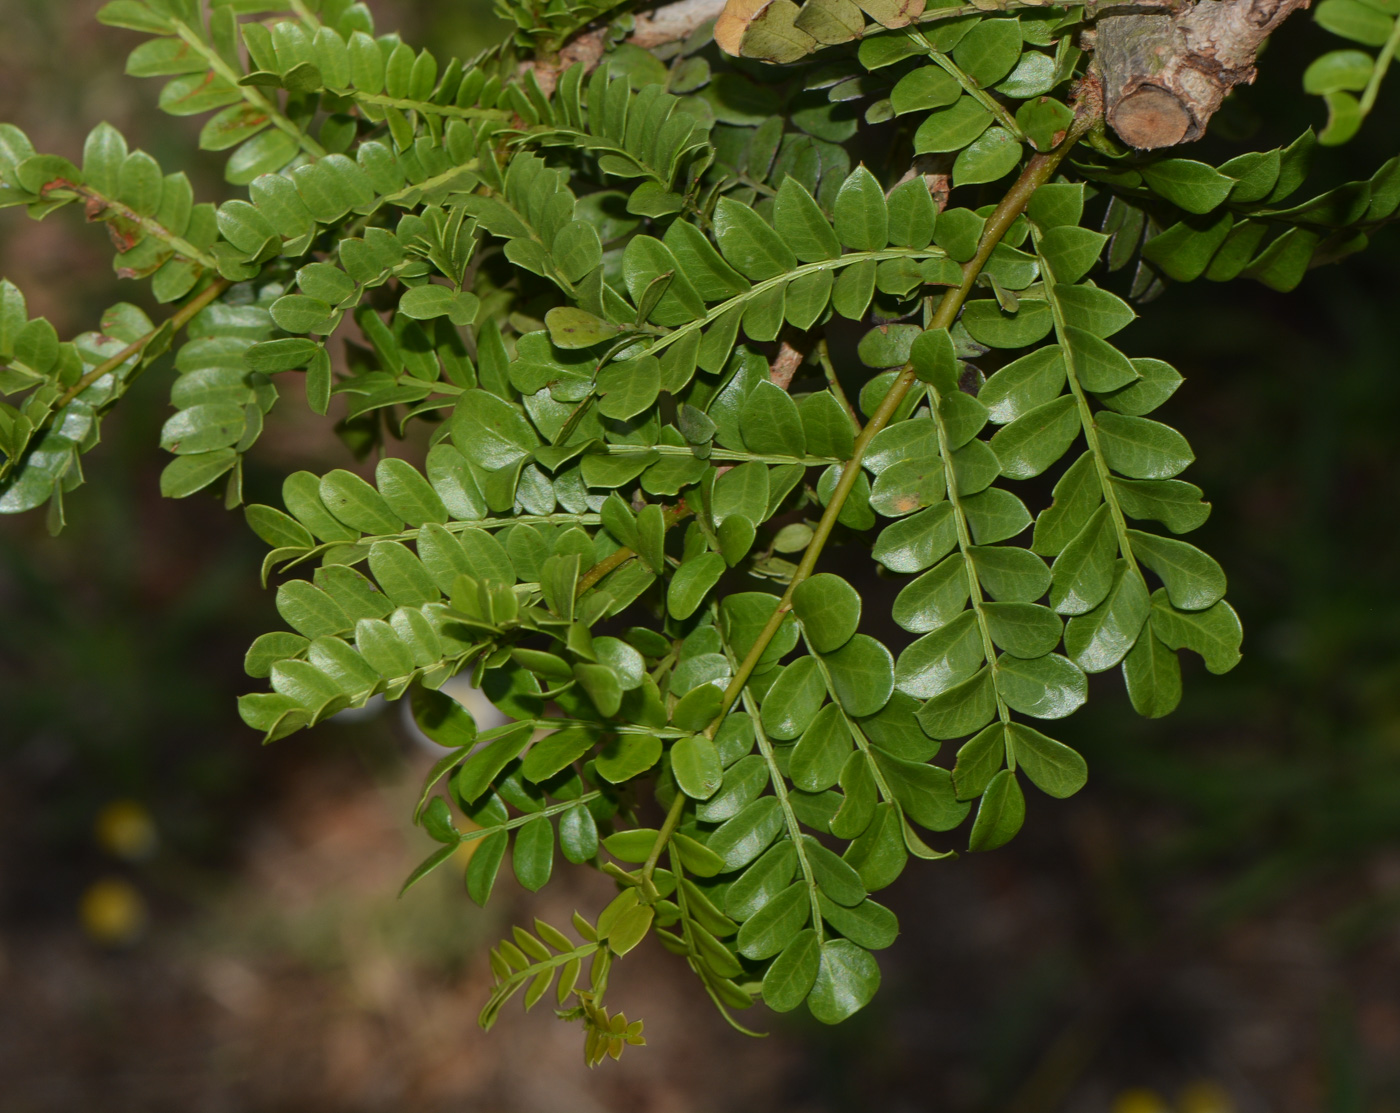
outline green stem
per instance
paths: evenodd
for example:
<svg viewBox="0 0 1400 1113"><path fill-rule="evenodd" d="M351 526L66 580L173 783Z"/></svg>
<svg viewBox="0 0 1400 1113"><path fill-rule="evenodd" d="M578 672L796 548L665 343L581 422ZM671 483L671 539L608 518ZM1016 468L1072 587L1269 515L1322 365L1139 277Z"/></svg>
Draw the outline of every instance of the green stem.
<svg viewBox="0 0 1400 1113"><path fill-rule="evenodd" d="M851 459L846 463L811 542L786 591L724 693L719 713L706 732L711 738L743 690L759 660L791 608L793 593L810 575L835 526L837 518L861 471L862 460L873 438L890 423L916 378L912 365L905 365L874 415L857 438ZM1019 177L987 220L975 256L964 266L962 284L944 294L928 326L932 329L951 327L988 259L1039 188L1051 178L1064 156L1087 130L1097 114L1098 104L1086 102L1086 110L1080 110L1064 142L1053 151L1032 156Z"/></svg>
<svg viewBox="0 0 1400 1113"><path fill-rule="evenodd" d="M1372 110L1381 85L1396 52L1400 47L1400 18L1394 22L1390 35L1378 54L1373 67L1372 73L1360 100L1360 109L1363 119Z"/></svg>
<svg viewBox="0 0 1400 1113"><path fill-rule="evenodd" d="M843 407L851 420L854 434L859 436L862 427L858 415L845 394L830 358L829 347L824 336L818 343L816 350L816 358L828 383L831 393Z"/></svg>
<svg viewBox="0 0 1400 1113"><path fill-rule="evenodd" d="M303 0L289 0L290 8L313 32L321 27L321 22Z"/></svg>
<svg viewBox="0 0 1400 1113"><path fill-rule="evenodd" d="M405 111L467 119L510 119L511 113L505 110L476 107L459 107L455 105L443 105L421 100L351 90L349 94L356 102L383 107L390 107Z"/></svg>
<svg viewBox="0 0 1400 1113"><path fill-rule="evenodd" d="M689 798L677 785L676 794L642 870L642 882L643 890L654 897L656 891L651 881L662 852L670 841L672 835L679 824L685 805Z"/></svg>
<svg viewBox="0 0 1400 1113"><path fill-rule="evenodd" d="M1093 458L1105 501L1108 507L1123 558L1142 577L1127 532L1127 523L1112 485L1112 477L1098 438L1097 426L1084 389L1079 378L1072 349L1065 336L1065 321L1057 294L1053 271L1040 249L1040 233L1033 229L1032 236L1039 260L1048 301L1051 307L1057 341L1060 345L1070 387L1075 398L1087 446Z"/></svg>
<svg viewBox="0 0 1400 1113"><path fill-rule="evenodd" d="M815 873L808 859L803 842L803 833L790 801L786 782L778 767L771 742L762 728L760 710L749 691L745 690L742 696L744 705L752 720L758 747L769 771L770 780L782 811L789 837L794 846L809 894L812 922L820 942L824 934Z"/></svg>
<svg viewBox="0 0 1400 1113"><path fill-rule="evenodd" d="M983 645L985 659L992 672L993 686L999 717L1004 724L1010 724L1010 715L996 682L996 654L984 608L984 599L973 559L970 554L972 541L958 491L953 455L945 423L939 409L942 398L936 389L930 386L934 404L931 409L939 446L939 453L943 463L947 498L952 508L958 541L959 552L964 564L965 575L968 583L970 600Z"/></svg>
<svg viewBox="0 0 1400 1113"><path fill-rule="evenodd" d="M274 126L296 139L301 149L314 158L324 157L327 153L325 149L279 110L274 102L250 86L241 86L240 90L245 101L261 112L265 112ZM211 70L230 84L236 87L244 75L236 72L197 32L182 20L175 19L171 22L182 40L203 58Z"/></svg>
<svg viewBox="0 0 1400 1113"><path fill-rule="evenodd" d="M458 845L482 839L496 833L515 829L541 816L550 817L563 813L581 804L585 804L602 796L601 791L596 790L584 794L577 798L550 806L542 810L527 813L510 820L505 823L462 833L458 841Z"/></svg>
<svg viewBox="0 0 1400 1113"><path fill-rule="evenodd" d="M858 725L838 702L837 707L856 745L866 759L881 799L898 807L897 801L877 762L870 751L868 739ZM820 655L812 651L809 643L807 643L808 652L817 663L828 692L835 690L827 663Z"/></svg>
<svg viewBox="0 0 1400 1113"><path fill-rule="evenodd" d="M924 259L946 257L946 252L936 246L923 249L892 248L870 251L852 251L835 258L803 264L772 278L753 283L750 289L727 300L716 304L702 317L677 327L661 337L647 349L647 354L655 355L693 331L704 329L726 313L774 289L810 274L826 270L834 270L865 261L880 261L897 258Z"/></svg>
<svg viewBox="0 0 1400 1113"><path fill-rule="evenodd" d="M66 406L91 385L120 367L128 360L142 352L145 348L166 326L162 325L130 344L119 353L97 366L66 391L55 404L55 412ZM168 321L173 333L184 327L197 313L215 300L231 286L230 280L220 278L177 312Z"/></svg>
<svg viewBox="0 0 1400 1113"><path fill-rule="evenodd" d="M55 193L70 192L85 199L89 205L89 220L99 219L93 209L98 208L114 214L122 219L138 226L146 235L157 239L169 246L175 253L212 271L217 269L217 260L174 233L150 217L140 214L122 202L108 197L86 185L69 185L45 191L44 197L49 197Z"/></svg>
<svg viewBox="0 0 1400 1113"><path fill-rule="evenodd" d="M996 117L997 121L1020 141L1025 143L1026 137L1008 109L992 96L973 78L964 71L947 55L938 50L922 33L916 30L909 30L909 37L927 50L932 60L954 78L967 94L971 96Z"/></svg>
<svg viewBox="0 0 1400 1113"><path fill-rule="evenodd" d="M580 597L607 575L637 555L631 548L623 547L603 559L581 576L576 589L576 597ZM663 520L665 531L694 512L688 506L683 504L665 512Z"/></svg>

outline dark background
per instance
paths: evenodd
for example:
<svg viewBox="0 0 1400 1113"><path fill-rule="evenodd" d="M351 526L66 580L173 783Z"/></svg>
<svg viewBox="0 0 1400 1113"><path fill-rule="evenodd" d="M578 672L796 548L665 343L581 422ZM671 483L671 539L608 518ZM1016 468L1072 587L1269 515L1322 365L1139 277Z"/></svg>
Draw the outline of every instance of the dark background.
<svg viewBox="0 0 1400 1113"><path fill-rule="evenodd" d="M852 1110L1026 1113L1354 1113L1400 1109L1400 627L1397 623L1400 336L1395 235L1382 232L1368 254L1313 273L1288 296L1248 283L1171 287L1123 337L1131 353L1170 359L1188 378L1162 415L1188 435L1200 458L1189 474L1216 507L1195 541L1225 564L1247 633L1243 665L1222 679L1190 663L1180 712L1154 724L1133 716L1115 674L1096 682L1095 699L1058 733L1089 757L1090 788L1066 803L1032 795L1026 829L1006 850L910 868L888 895L904 934L881 958L885 986L870 1009L839 1029L761 1013L744 1019L774 1034L756 1042L725 1029L687 971L649 942L618 968L612 1004L646 1020L650 1046L587 1072L576 1028L512 1004L489 1035L474 1026L489 980L483 949L515 922L601 907L610 886L576 869L535 898L503 880L491 910L476 910L448 870L398 902L397 885L429 845L407 822L416 782L432 756L406 735L397 708L364 722L330 725L263 750L234 714L245 646L278 619L255 579L262 545L214 500L162 501L157 494L167 381L155 370L107 423L61 539L48 539L41 515L0 521L0 1113L480 1111L494 1113L799 1113ZM96 0L0 0L0 117L24 126L40 149L77 157L88 128L106 118L168 167L188 169L201 199L223 199L219 157L193 152L199 120L172 120L153 109L158 85L122 76L123 56L140 38L95 24ZM66 212L36 225L15 210L0 215L0 268L67 337L92 326L103 307L124 297L151 308L144 288L114 280L105 234ZM1297 90L1306 60L1340 45L1299 14L1275 37L1258 84L1233 98L1228 130L1253 147L1289 141L1323 111ZM270 500L287 469L343 466L337 443L289 390L254 456L249 495ZM376 1L380 27L464 57L501 32L478 4ZM1400 148L1392 95L1349 147L1320 157L1316 185L1364 176ZM1202 158L1244 149L1215 138Z"/></svg>

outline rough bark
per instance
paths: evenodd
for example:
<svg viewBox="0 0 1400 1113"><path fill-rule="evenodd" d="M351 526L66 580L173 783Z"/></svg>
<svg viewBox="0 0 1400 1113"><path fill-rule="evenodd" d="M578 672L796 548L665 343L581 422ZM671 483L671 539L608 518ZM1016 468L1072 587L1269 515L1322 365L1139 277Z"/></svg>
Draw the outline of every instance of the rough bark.
<svg viewBox="0 0 1400 1113"><path fill-rule="evenodd" d="M791 343L789 337L785 336L780 343L779 350L770 365L770 381L784 390L788 389L797 371L806 359L806 353Z"/></svg>
<svg viewBox="0 0 1400 1113"><path fill-rule="evenodd" d="M1200 0L1170 15L1127 15L1102 18L1097 24L1095 48L1105 87L1107 122L1126 143L1140 149L1154 149L1199 139L1228 92L1237 85L1252 83L1257 73L1253 63L1258 48L1286 17L1309 4L1309 0Z"/></svg>

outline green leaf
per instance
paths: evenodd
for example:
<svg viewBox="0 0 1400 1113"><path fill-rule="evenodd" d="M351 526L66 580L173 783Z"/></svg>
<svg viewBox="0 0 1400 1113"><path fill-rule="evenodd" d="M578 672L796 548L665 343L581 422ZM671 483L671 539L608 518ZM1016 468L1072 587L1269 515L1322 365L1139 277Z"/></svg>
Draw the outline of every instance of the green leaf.
<svg viewBox="0 0 1400 1113"><path fill-rule="evenodd" d="M818 974L807 1001L813 1016L824 1024L837 1024L859 1011L871 1000L879 988L880 978L878 965L870 953L848 940L836 939L822 943Z"/></svg>
<svg viewBox="0 0 1400 1113"><path fill-rule="evenodd" d="M880 250L888 244L888 213L884 191L871 172L861 164L848 176L838 192L833 206L835 234L845 246L854 250Z"/></svg>
<svg viewBox="0 0 1400 1113"><path fill-rule="evenodd" d="M800 621L812 647L817 653L830 653L846 643L858 629L861 612L861 598L853 587L843 579L830 573L821 573L810 577L799 585L793 593L793 610Z"/></svg>
<svg viewBox="0 0 1400 1113"><path fill-rule="evenodd" d="M168 498L184 498L203 489L234 467L238 463L239 455L231 448L221 448L215 450L177 457L163 469L160 479L161 496Z"/></svg>
<svg viewBox="0 0 1400 1113"><path fill-rule="evenodd" d="M820 966L821 946L816 930L809 928L792 937L781 952L772 962L763 976L762 989L764 1003L775 1012L789 1012L803 1002L814 985Z"/></svg>
<svg viewBox="0 0 1400 1113"><path fill-rule="evenodd" d="M677 784L686 795L697 800L709 800L720 788L724 776L718 753L713 742L701 735L692 735L676 741L671 753L673 773Z"/></svg>
<svg viewBox="0 0 1400 1113"><path fill-rule="evenodd" d="M1036 659L1026 660L1007 655L999 657L994 667L997 677L997 687L1007 705L1016 711L1035 718L1046 719L1064 718L1078 709L1087 700L1087 680L1081 669L1069 659L1058 654L1050 654Z"/></svg>
<svg viewBox="0 0 1400 1113"><path fill-rule="evenodd" d="M357 475L342 469L336 469L321 479L319 489L320 497L326 508L342 523L369 534L396 534L403 530L405 524L403 519L391 511L386 501L371 485Z"/></svg>
<svg viewBox="0 0 1400 1113"><path fill-rule="evenodd" d="M625 955L637 946L650 930L656 911L650 906L637 905L624 911L612 924L607 936L608 948L618 955Z"/></svg>
<svg viewBox="0 0 1400 1113"><path fill-rule="evenodd" d="M1040 790L1055 798L1066 798L1078 792L1087 781L1087 766L1082 757L1074 750L1023 724L1012 723L1007 726L1008 741L1018 766Z"/></svg>
<svg viewBox="0 0 1400 1113"><path fill-rule="evenodd" d="M971 800L981 795L1003 764L1006 750L1005 743L1005 724L996 722L981 731L967 742L958 750L952 776L958 800Z"/></svg>
<svg viewBox="0 0 1400 1113"><path fill-rule="evenodd" d="M810 921L811 905L808 887L801 883L790 885L767 902L742 924L736 938L737 951L745 957L756 960L770 958L780 953Z"/></svg>
<svg viewBox="0 0 1400 1113"><path fill-rule="evenodd" d="M1314 60L1306 69L1303 76L1303 88L1309 94L1320 95L1342 91L1360 91L1365 89L1371 78L1375 64L1371 56L1362 51L1354 50L1337 50L1326 53Z"/></svg>
<svg viewBox="0 0 1400 1113"><path fill-rule="evenodd" d="M415 723L426 736L441 746L460 748L474 745L477 735L476 724L469 712L456 700L442 693L417 686L412 690L411 708Z"/></svg>
<svg viewBox="0 0 1400 1113"><path fill-rule="evenodd" d="M994 299L972 301L964 309L961 322L973 339L982 344L996 348L1018 348L1028 346L1044 338L1051 330L1054 324L1051 310L1047 302L1031 299L1021 299L1017 312L1005 313Z"/></svg>
<svg viewBox="0 0 1400 1113"><path fill-rule="evenodd" d="M513 868L518 881L528 891L537 892L548 882L552 872L554 848L554 829L548 817L542 815L531 819L517 830L512 859Z"/></svg>
<svg viewBox="0 0 1400 1113"><path fill-rule="evenodd" d="M759 214L729 197L722 197L716 208L714 218L715 237L726 260L750 279L757 281L772 278L796 268L797 260L791 248ZM686 269L693 282L697 279Z"/></svg>
<svg viewBox="0 0 1400 1113"><path fill-rule="evenodd" d="M938 212L926 182L917 177L894 187L890 192L887 199L891 244L918 249L926 248L931 242Z"/></svg>
<svg viewBox="0 0 1400 1113"><path fill-rule="evenodd" d="M590 751L598 736L595 730L581 727L572 727L557 731L533 744L523 760L520 772L524 779L532 783L538 783L546 780L573 764Z"/></svg>
<svg viewBox="0 0 1400 1113"><path fill-rule="evenodd" d="M597 856L599 843L596 822L586 806L579 804L563 813L559 820L559 843L564 856L570 863L578 865L592 861Z"/></svg>
<svg viewBox="0 0 1400 1113"><path fill-rule="evenodd" d="M867 890L876 891L893 883L901 873L908 857L899 811L892 803L874 805L872 799L872 812L867 824L843 856L849 865L856 869ZM860 761L864 766L869 764L863 755L853 755L852 762ZM875 789L871 782L871 797Z"/></svg>
<svg viewBox="0 0 1400 1113"><path fill-rule="evenodd" d="M815 880L820 892L839 905L847 907L854 907L866 899L866 890L856 870L834 852L809 835L805 835L803 841L804 853L810 862Z"/></svg>
<svg viewBox="0 0 1400 1113"><path fill-rule="evenodd" d="M795 177L789 175L784 177L776 198L774 208L774 226L800 261L809 262L837 258L841 253L841 244L827 219L814 199Z"/></svg>
<svg viewBox="0 0 1400 1113"><path fill-rule="evenodd" d="M1095 420L1099 441L1105 460L1114 471L1133 479L1169 479L1179 474L1194 460L1194 455L1184 437L1175 430L1151 419L1109 412L1098 413Z"/></svg>
<svg viewBox="0 0 1400 1113"><path fill-rule="evenodd" d="M934 697L965 681L978 671L985 659L980 629L974 611L963 612L945 625L915 641L901 652L895 672L895 681L901 692L920 698ZM955 556L950 562L962 563Z"/></svg>
<svg viewBox="0 0 1400 1113"><path fill-rule="evenodd" d="M830 677L834 696L849 715L858 716L874 714L888 701L894 689L894 659L884 644L867 635L855 634L838 649L824 658Z"/></svg>
<svg viewBox="0 0 1400 1113"><path fill-rule="evenodd" d="M1023 414L997 432L988 443L1000 462L1001 473L1012 479L1028 479L1040 474L1064 455L1080 432L1080 422L1077 403L1073 395L1064 395Z"/></svg>
<svg viewBox="0 0 1400 1113"><path fill-rule="evenodd" d="M898 759L876 750L875 759L904 813L916 823L932 831L947 831L961 823L969 809L968 803L958 801L949 771L937 766Z"/></svg>
<svg viewBox="0 0 1400 1113"><path fill-rule="evenodd" d="M993 115L973 97L964 94L951 105L931 113L916 130L914 141L916 154L940 153L957 151L968 145L990 127L993 121Z"/></svg>
<svg viewBox="0 0 1400 1113"><path fill-rule="evenodd" d="M942 740L962 737L982 729L996 712L996 689L990 668L983 668L972 677L930 699L918 713L918 721L923 730L933 738Z"/></svg>
<svg viewBox="0 0 1400 1113"><path fill-rule="evenodd" d="M904 629L913 633L926 633L941 628L964 611L969 597L969 585L965 563L961 555L953 555L905 586L896 599L892 611L892 618ZM1032 597L1037 598L1044 592L1043 588ZM1004 551L994 549L993 553Z"/></svg>
<svg viewBox="0 0 1400 1113"><path fill-rule="evenodd" d="M988 545L1015 537L1031 524L1032 519L1023 502L1010 492L994 487L980 493L963 499L961 504L976 546Z"/></svg>
<svg viewBox="0 0 1400 1113"><path fill-rule="evenodd" d="M919 572L929 567L948 553L957 543L956 527L951 506L944 502L893 523L882 531L876 541L873 551L873 557L891 571L903 573Z"/></svg>
<svg viewBox="0 0 1400 1113"><path fill-rule="evenodd" d="M1055 648L1060 641L1063 625L1058 616L1047 607L1028 603L993 603L985 603L982 608L992 640L998 647L1015 656L1026 658L1040 657Z"/></svg>
<svg viewBox="0 0 1400 1113"><path fill-rule="evenodd" d="M453 441L468 461L489 472L503 470L528 457L539 445L539 440L530 424L520 412L502 399L484 390L471 389L461 395L453 412L451 423Z"/></svg>
<svg viewBox="0 0 1400 1113"><path fill-rule="evenodd" d="M1139 376L1138 380L1118 389L1098 395L1103 404L1120 413L1136 416L1142 416L1156 409L1172 396L1183 380L1182 376L1170 365L1160 360L1139 358L1130 361Z"/></svg>
<svg viewBox="0 0 1400 1113"><path fill-rule="evenodd" d="M460 768L454 779L454 789L458 798L467 803L475 802L503 769L522 752L529 741L532 732L529 726L509 730L473 754Z"/></svg>
<svg viewBox="0 0 1400 1113"><path fill-rule="evenodd" d="M724 912L735 920L746 921L775 896L786 890L798 870L798 855L792 842L784 839L763 854L757 861L731 884L724 898Z"/></svg>
<svg viewBox="0 0 1400 1113"><path fill-rule="evenodd" d="M828 924L857 945L869 950L883 949L893 944L898 934L898 922L893 912L868 898L853 907L843 907L819 894L819 905L822 917Z"/></svg>
<svg viewBox="0 0 1400 1113"><path fill-rule="evenodd" d="M1186 159L1168 158L1141 167L1140 172L1146 185L1154 192L1189 212L1201 214L1211 211L1225 200L1234 184L1233 179L1204 163Z"/></svg>
<svg viewBox="0 0 1400 1113"><path fill-rule="evenodd" d="M1022 103L1016 114L1016 124L1039 151L1044 152L1052 149L1062 142L1073 121L1073 111L1060 101L1048 96L1038 95ZM1077 276L1061 275L1061 280L1075 282L1092 264L1092 259ZM1025 75L1034 81L1034 70L1041 68L1038 64ZM1035 54L1022 57L1041 58L1046 56ZM1003 85L999 88L1004 92L1007 86ZM1056 274L1061 274L1056 266Z"/></svg>
<svg viewBox="0 0 1400 1113"><path fill-rule="evenodd" d="M957 154L953 168L952 177L954 186L965 186L995 181L1010 173L1019 164L1022 153L1021 143L1006 129L998 126L989 128Z"/></svg>
<svg viewBox="0 0 1400 1113"><path fill-rule="evenodd" d="M953 50L953 60L983 88L994 84L1011 73L1021 55L1022 39L1020 28L1016 19L984 18L978 22L962 37Z"/></svg>
<svg viewBox="0 0 1400 1113"><path fill-rule="evenodd" d="M806 452L806 439L797 404L786 391L770 382L761 381L750 391L742 407L740 418L742 435L746 448L755 453L784 455L802 458Z"/></svg>
<svg viewBox="0 0 1400 1113"><path fill-rule="evenodd" d="M962 92L957 80L939 66L930 64L912 70L899 79L890 94L891 104L896 115L944 107L958 100Z"/></svg>
<svg viewBox="0 0 1400 1113"><path fill-rule="evenodd" d="M655 404L661 389L661 373L659 361L650 355L633 360L614 362L598 373L597 389L604 396L598 407L604 417L619 420L626 420L644 412Z"/></svg>
<svg viewBox="0 0 1400 1113"><path fill-rule="evenodd" d="M1139 374L1130 360L1106 341L1086 330L1067 326L1064 331L1065 340L1077 379L1085 389L1095 392L1112 391L1134 383Z"/></svg>
<svg viewBox="0 0 1400 1113"><path fill-rule="evenodd" d="M898 367L909 361L913 343L922 333L918 326L901 324L878 326L865 334L858 347L858 355L862 363L874 368L889 368ZM867 409L863 401L861 409Z"/></svg>
<svg viewBox="0 0 1400 1113"><path fill-rule="evenodd" d="M1222 600L1202 611L1181 611L1171 606L1165 589L1160 589L1152 595L1151 629L1169 649L1189 649L1201 655L1209 672L1220 674L1228 671L1238 664L1243 633L1238 616L1228 603Z"/></svg>
<svg viewBox="0 0 1400 1113"><path fill-rule="evenodd" d="M466 872L466 885L470 898L480 906L485 906L489 898L509 841L509 833L503 830L482 838L477 844Z"/></svg>
<svg viewBox="0 0 1400 1113"><path fill-rule="evenodd" d="M617 327L586 311L575 307L564 306L553 308L546 313L545 320L552 342L561 349L572 350L589 348L614 338L621 332Z"/></svg>
<svg viewBox="0 0 1400 1113"><path fill-rule="evenodd" d="M1049 264L1057 281L1071 284L1079 282L1095 265L1108 239L1106 235L1075 225L1058 225L1050 228L1040 236L1037 245L1038 254Z"/></svg>
<svg viewBox="0 0 1400 1113"><path fill-rule="evenodd" d="M1074 615L1085 614L1100 604L1113 585L1114 561L1117 554L1117 540L1109 508L1101 504L1074 538L1062 549L1053 566L1050 604L1059 614Z"/></svg>
<svg viewBox="0 0 1400 1113"><path fill-rule="evenodd" d="M411 526L417 528L431 523L444 524L449 520L448 511L441 498L420 472L405 460L394 457L386 457L376 466L376 484L391 512L400 516Z"/></svg>
<svg viewBox="0 0 1400 1113"><path fill-rule="evenodd" d="M996 849L1008 843L1022 827L1025 815L1025 801L1014 771L1004 769L993 777L981 800L969 839L969 851L987 851Z"/></svg>
<svg viewBox="0 0 1400 1113"><path fill-rule="evenodd" d="M808 792L821 792L836 784L853 747L851 735L844 716L837 704L826 704L818 713L799 739L789 758L789 776L797 787Z"/></svg>
<svg viewBox="0 0 1400 1113"><path fill-rule="evenodd" d="M1041 558L1028 550L1009 546L981 547L974 546L968 551L974 563L981 586L995 601L1025 603L1040 599L1048 590L1052 581L1051 573Z"/></svg>
<svg viewBox="0 0 1400 1113"><path fill-rule="evenodd" d="M1150 630L1140 636L1132 649L1124 659L1122 668L1126 687L1134 709L1141 715L1148 718L1159 718L1175 710L1180 701L1182 690L1180 664L1176 652L1170 649Z"/></svg>
<svg viewBox="0 0 1400 1113"><path fill-rule="evenodd" d="M1110 292L1088 284L1070 286L1056 284L1053 293L1068 326L1084 330L1104 339L1113 335L1136 319L1136 314L1126 302Z"/></svg>
<svg viewBox="0 0 1400 1113"><path fill-rule="evenodd" d="M978 398L987 410L990 421L1003 425L1059 397L1065 386L1066 370L1059 345L1048 345L1007 365L990 377L978 393Z"/></svg>
<svg viewBox="0 0 1400 1113"><path fill-rule="evenodd" d="M476 296L467 291L457 292L445 286L429 284L408 290L400 301L399 310L404 316L419 320L428 320L446 316L455 324L465 326L474 322L479 306Z"/></svg>
<svg viewBox="0 0 1400 1113"><path fill-rule="evenodd" d="M725 770L723 782L719 791L697 808L696 817L705 822L718 823L730 818L745 806L758 798L769 783L769 772L762 756L751 754L737 760ZM721 750L721 758L730 756Z"/></svg>
<svg viewBox="0 0 1400 1113"><path fill-rule="evenodd" d="M762 699L762 722L764 730L771 736L780 740L796 739L810 726L826 697L827 693L819 662L813 657L805 656L786 666Z"/></svg>
<svg viewBox="0 0 1400 1113"><path fill-rule="evenodd" d="M849 459L853 451L854 435L851 416L829 391L821 391L807 396L797 404L804 431L807 451L813 454L842 460Z"/></svg>
<svg viewBox="0 0 1400 1113"><path fill-rule="evenodd" d="M574 676L580 686L588 696L600 714L609 718L617 714L621 705L623 691L617 675L613 670L603 665L584 663L574 664Z"/></svg>
<svg viewBox="0 0 1400 1113"><path fill-rule="evenodd" d="M1134 553L1139 561L1162 579L1173 607L1181 610L1198 611L1212 606L1223 597L1226 589L1226 577L1219 564L1201 550L1187 543L1135 530L1127 530Z"/></svg>
<svg viewBox="0 0 1400 1113"><path fill-rule="evenodd" d="M699 607L708 593L719 580L725 570L725 559L717 553L706 552L682 564L676 571L668 588L667 597L668 610L674 618L683 619L690 617Z"/></svg>
<svg viewBox="0 0 1400 1113"><path fill-rule="evenodd" d="M1147 589L1138 572L1125 561L1119 560L1115 564L1110 590L1102 602L1089 612L1070 619L1065 630L1065 650L1072 660L1088 673L1102 672L1118 664L1132 647L1142 631L1150 609Z"/></svg>
<svg viewBox="0 0 1400 1113"><path fill-rule="evenodd" d="M782 829L784 821L781 807L775 797L765 796L748 805L709 836L706 846L723 861L725 872L740 869L754 860L767 848ZM731 915L735 915L732 904L727 904L726 909Z"/></svg>
<svg viewBox="0 0 1400 1113"><path fill-rule="evenodd" d="M624 735L609 740L596 760L597 771L604 778L614 784L621 784L653 768L661 758L663 749L661 740L652 735ZM718 711L718 700L714 708Z"/></svg>
<svg viewBox="0 0 1400 1113"><path fill-rule="evenodd" d="M1314 18L1319 25L1339 36L1370 46L1383 46L1387 41L1394 25L1394 20L1385 16L1383 7L1363 3L1358 0L1325 0L1314 10Z"/></svg>

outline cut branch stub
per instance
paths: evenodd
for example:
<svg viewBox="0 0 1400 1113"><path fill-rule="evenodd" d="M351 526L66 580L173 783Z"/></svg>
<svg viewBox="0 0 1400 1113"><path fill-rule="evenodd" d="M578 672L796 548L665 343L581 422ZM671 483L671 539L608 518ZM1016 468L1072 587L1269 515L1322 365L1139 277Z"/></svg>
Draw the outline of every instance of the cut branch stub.
<svg viewBox="0 0 1400 1113"><path fill-rule="evenodd" d="M1097 23L1096 50L1104 82L1108 123L1125 142L1138 149L1154 149L1199 139L1228 92L1237 85L1254 81L1254 57L1261 44L1291 12L1308 6L1309 0L1200 0L1172 15L1128 15L1106 17Z"/></svg>

